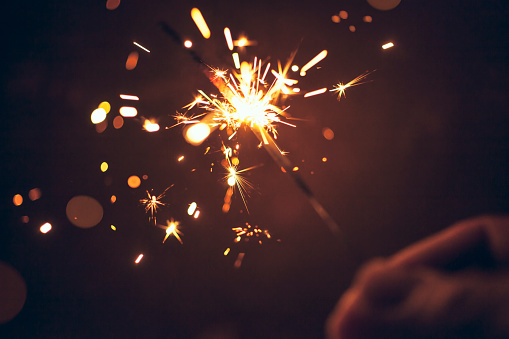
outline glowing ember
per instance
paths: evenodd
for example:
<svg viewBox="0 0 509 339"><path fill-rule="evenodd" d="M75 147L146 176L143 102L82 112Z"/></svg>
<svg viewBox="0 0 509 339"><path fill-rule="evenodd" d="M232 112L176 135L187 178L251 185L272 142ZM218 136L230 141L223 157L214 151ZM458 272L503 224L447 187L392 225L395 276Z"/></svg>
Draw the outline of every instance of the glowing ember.
<svg viewBox="0 0 509 339"><path fill-rule="evenodd" d="M319 62L324 59L327 55L327 50L324 50L317 55L301 68L300 76L305 76L307 71Z"/></svg>
<svg viewBox="0 0 509 339"><path fill-rule="evenodd" d="M43 224L40 228L40 232L44 234L48 233L52 228L52 225L51 224L47 222L48 223Z"/></svg>
<svg viewBox="0 0 509 339"><path fill-rule="evenodd" d="M137 109L133 107L126 106L122 106L119 110L120 114L124 117L135 117L137 114Z"/></svg>
<svg viewBox="0 0 509 339"><path fill-rule="evenodd" d="M13 202L15 206L20 206L23 202L23 198L20 194L16 194L13 198Z"/></svg>
<svg viewBox="0 0 509 339"><path fill-rule="evenodd" d="M184 244L183 243L180 237L182 234L178 228L178 227L180 223L172 218L171 217L171 221L167 219L167 225L163 226L164 225L158 225L159 227L164 229L166 230L166 234L163 243L167 240L168 237L172 235L182 244Z"/></svg>
<svg viewBox="0 0 509 339"><path fill-rule="evenodd" d="M140 254L135 261L136 264L138 264L142 259L144 255L142 254Z"/></svg>
<svg viewBox="0 0 509 339"><path fill-rule="evenodd" d="M196 25L200 31L203 37L206 39L210 38L211 33L202 15L202 14L198 8L193 8L191 11L191 16Z"/></svg>
<svg viewBox="0 0 509 339"><path fill-rule="evenodd" d="M143 46L136 42L133 42L134 45L147 52L148 53L150 53L150 50L149 50Z"/></svg>
<svg viewBox="0 0 509 339"><path fill-rule="evenodd" d="M382 46L382 49L386 50L387 49L394 47L394 43L390 42L385 44Z"/></svg>
<svg viewBox="0 0 509 339"><path fill-rule="evenodd" d="M338 101L340 100L342 95L345 96L345 90L350 87L360 85L366 83L364 82L359 82L364 79L373 72L365 72L349 82L345 84L340 83L335 86L331 91L336 92L338 92Z"/></svg>

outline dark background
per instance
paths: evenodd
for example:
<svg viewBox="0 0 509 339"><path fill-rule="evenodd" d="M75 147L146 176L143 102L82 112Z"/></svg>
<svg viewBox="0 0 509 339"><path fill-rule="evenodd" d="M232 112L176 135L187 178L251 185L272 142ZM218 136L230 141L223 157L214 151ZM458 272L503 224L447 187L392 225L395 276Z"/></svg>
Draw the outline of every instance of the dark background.
<svg viewBox="0 0 509 339"><path fill-rule="evenodd" d="M194 1L123 1L115 11L106 10L105 2L35 1L9 3L2 13L1 197L0 259L16 268L26 281L28 294L22 313L0 329L8 337L47 337L318 338L322 337L326 317L364 260L385 256L460 219L484 213L508 213L509 115L508 29L509 5L506 1L404 1L394 10L382 13L362 1ZM259 43L240 53L244 61L256 56L282 62L298 47L295 63L301 66L325 48L330 54L298 84L304 92L348 81L367 70L375 70L367 84L349 89L339 103L331 92L313 98L292 97L287 101L298 128L279 126L278 145L285 150L315 194L344 231L341 239L331 234L293 182L280 171L249 131L242 132L241 168L264 164L245 175L257 187L248 200L249 215L236 195L229 214L220 212L225 188L218 150L220 141L216 133L200 148L185 144L179 127L150 134L142 130L139 120L131 119L118 131L110 124L122 104L119 93L138 94L140 115L158 118L161 126L172 126L171 116L192 100L197 88L213 94L215 90L188 53L160 28L162 21L194 44L193 50L212 66L232 67L222 32L227 25L236 39L241 32ZM151 224L138 201L152 188L156 194L171 185L158 218L159 224L172 217L181 221L184 245L171 238L163 245L164 231ZM79 229L66 220L65 207L70 198L79 194L91 195L104 206L104 219L93 229ZM232 228L247 223L269 229L278 242L234 244ZM112 104L107 131L97 134L89 115L104 99ZM189 16L191 7L200 8L213 34L209 40L203 39ZM130 175L149 175L138 190L129 188L125 182ZM136 50L141 54L135 70L125 70L126 55ZM186 215L187 205L196 200L202 215L196 220ZM341 10L349 11L349 19L336 24L330 18ZM43 195L37 202L27 199L28 190L38 187ZM54 230L43 236L39 231L40 224L51 221ZM336 137L330 142L322 136L322 128L332 128ZM238 253L246 253L240 270L233 267ZM19 192L26 200L16 208L11 198ZM150 55L132 45L134 40L151 49ZM380 46L391 40L397 46L384 52ZM105 174L98 169L103 160L111 166ZM146 255L140 264L133 264L139 253ZM361 20L366 14L374 18L370 25ZM183 164L175 161L180 154L187 156ZM20 221L25 214L31 219L26 225ZM108 201L113 193L118 199L114 205ZM348 30L351 23L358 29L354 34ZM208 145L213 151L203 156ZM222 254L230 246L230 255Z"/></svg>

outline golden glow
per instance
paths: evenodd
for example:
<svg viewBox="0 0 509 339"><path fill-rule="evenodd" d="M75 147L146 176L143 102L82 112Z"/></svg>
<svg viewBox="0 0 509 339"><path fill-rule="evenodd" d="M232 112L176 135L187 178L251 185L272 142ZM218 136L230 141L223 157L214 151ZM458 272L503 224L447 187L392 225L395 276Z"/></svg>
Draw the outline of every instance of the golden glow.
<svg viewBox="0 0 509 339"><path fill-rule="evenodd" d="M295 172L299 170L299 167L295 166L292 170Z"/></svg>
<svg viewBox="0 0 509 339"><path fill-rule="evenodd" d="M183 244L183 242L180 237L182 234L178 228L180 224L178 221L174 221L173 217L171 220L167 220L167 224L164 226L158 226L166 230L166 234L163 243L167 240L168 237L172 235L182 244Z"/></svg>
<svg viewBox="0 0 509 339"><path fill-rule="evenodd" d="M129 187L134 188L138 188L141 184L141 180L138 176L134 175L129 177L127 182Z"/></svg>
<svg viewBox="0 0 509 339"><path fill-rule="evenodd" d="M332 90L329 91L338 92L338 102L341 98L341 96L345 96L345 91L347 88L359 85L366 83L367 82L359 82L364 79L371 73L373 73L368 71L364 73L355 78L349 82L345 84L340 83L334 86Z"/></svg>
<svg viewBox="0 0 509 339"><path fill-rule="evenodd" d="M198 123L189 127L185 132L184 136L186 140L186 141L195 146L199 145L210 135L211 131L210 127L207 124L203 123Z"/></svg>
<svg viewBox="0 0 509 339"><path fill-rule="evenodd" d="M138 264L142 259L144 255L142 254L140 254L135 261L136 264Z"/></svg>
<svg viewBox="0 0 509 339"><path fill-rule="evenodd" d="M146 119L143 126L144 129L149 132L155 132L159 131L160 127L159 124L156 123L151 120Z"/></svg>
<svg viewBox="0 0 509 339"><path fill-rule="evenodd" d="M41 226L40 227L40 232L44 234L48 233L52 228L52 225L49 223L47 222Z"/></svg>
<svg viewBox="0 0 509 339"><path fill-rule="evenodd" d="M193 8L191 11L191 16L196 25L200 31L203 37L206 39L210 38L211 33L202 15L202 14L198 8Z"/></svg>
<svg viewBox="0 0 509 339"><path fill-rule="evenodd" d="M240 63L239 54L237 53L232 53L233 61L234 59L234 64L236 69L240 69L241 65L240 67Z"/></svg>
<svg viewBox="0 0 509 339"><path fill-rule="evenodd" d="M327 56L327 50L324 50L317 55L301 68L300 76L305 76L306 72L315 65L322 60Z"/></svg>
<svg viewBox="0 0 509 339"><path fill-rule="evenodd" d="M150 53L150 50L149 50L143 46L136 42L133 42L134 45L147 52L148 53Z"/></svg>
<svg viewBox="0 0 509 339"><path fill-rule="evenodd" d="M112 204L116 202L117 198L115 195L112 195L110 199L110 201Z"/></svg>
<svg viewBox="0 0 509 339"><path fill-rule="evenodd" d="M122 116L116 116L113 120L113 125L115 129L119 129L123 126L124 122L124 118L123 120Z"/></svg>
<svg viewBox="0 0 509 339"><path fill-rule="evenodd" d="M119 110L121 116L126 117L133 117L137 116L137 109L133 107L127 106L122 106Z"/></svg>
<svg viewBox="0 0 509 339"><path fill-rule="evenodd" d="M113 225L110 226L113 231L116 231L116 227Z"/></svg>
<svg viewBox="0 0 509 339"><path fill-rule="evenodd" d="M19 194L15 194L13 198L13 202L15 206L20 206L23 202L23 197Z"/></svg>
<svg viewBox="0 0 509 339"><path fill-rule="evenodd" d="M186 40L185 42L184 40L184 47L189 48L191 48L193 44L190 40Z"/></svg>
<svg viewBox="0 0 509 339"><path fill-rule="evenodd" d="M328 159L325 157L323 157L322 160L322 162L327 162Z"/></svg>
<svg viewBox="0 0 509 339"><path fill-rule="evenodd" d="M129 54L127 59L125 65L126 70L132 70L136 68L139 57L139 53L136 51L134 51Z"/></svg>
<svg viewBox="0 0 509 339"><path fill-rule="evenodd" d="M230 248L227 248L224 252L224 256L228 255L230 251Z"/></svg>
<svg viewBox="0 0 509 339"><path fill-rule="evenodd" d="M183 154L182 156L181 156L176 160L179 162L181 162L184 158Z"/></svg>
<svg viewBox="0 0 509 339"><path fill-rule="evenodd" d="M234 48L231 34L230 29L227 27L224 28L224 33L227 44L230 51Z"/></svg>
<svg viewBox="0 0 509 339"><path fill-rule="evenodd" d="M109 113L111 109L111 104L110 106L109 102L105 101L103 103L102 101L98 107L99 108L101 108L105 110L106 114L108 114Z"/></svg>
<svg viewBox="0 0 509 339"><path fill-rule="evenodd" d="M194 202L192 203L191 203L189 207L187 212L189 216L190 215L193 215L196 210L197 206L197 204L198 203Z"/></svg>
<svg viewBox="0 0 509 339"><path fill-rule="evenodd" d="M391 42L384 44L382 47L382 49L385 49L383 50L388 49L394 47L394 43L392 42Z"/></svg>
<svg viewBox="0 0 509 339"><path fill-rule="evenodd" d="M108 163L106 162L102 162L100 166L100 168L102 172L106 172L108 169Z"/></svg>
<svg viewBox="0 0 509 339"><path fill-rule="evenodd" d="M34 188L29 191L28 196L31 201L34 201L40 199L42 195L41 190L38 188Z"/></svg>
<svg viewBox="0 0 509 339"><path fill-rule="evenodd" d="M120 98L124 100L133 100L138 101L139 99L139 97L134 95L120 94Z"/></svg>
<svg viewBox="0 0 509 339"><path fill-rule="evenodd" d="M93 124L98 124L102 122L106 119L106 111L102 108L98 108L94 110L91 115L91 120Z"/></svg>
<svg viewBox="0 0 509 339"><path fill-rule="evenodd" d="M306 93L304 96L305 97L309 97L325 93L327 90L327 88L323 88L321 89L320 89Z"/></svg>

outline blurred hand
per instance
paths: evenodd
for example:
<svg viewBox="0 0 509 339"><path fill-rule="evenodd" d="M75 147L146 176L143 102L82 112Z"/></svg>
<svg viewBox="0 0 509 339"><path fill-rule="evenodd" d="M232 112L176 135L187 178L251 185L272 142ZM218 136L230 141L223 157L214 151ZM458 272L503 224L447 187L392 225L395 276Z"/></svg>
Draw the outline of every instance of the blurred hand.
<svg viewBox="0 0 509 339"><path fill-rule="evenodd" d="M327 328L328 337L346 339L377 338L509 338L509 217L481 217L460 222L399 252L387 259L374 260L361 269L349 290L347 290L328 319Z"/></svg>

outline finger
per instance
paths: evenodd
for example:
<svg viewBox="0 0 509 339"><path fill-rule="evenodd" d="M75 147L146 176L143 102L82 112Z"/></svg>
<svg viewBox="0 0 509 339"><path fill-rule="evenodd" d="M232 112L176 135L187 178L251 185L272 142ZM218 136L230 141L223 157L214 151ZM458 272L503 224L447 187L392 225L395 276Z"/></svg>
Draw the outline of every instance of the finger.
<svg viewBox="0 0 509 339"><path fill-rule="evenodd" d="M485 255L495 262L504 264L509 263L509 217L484 216L460 222L395 254L390 260L390 263L395 266L411 266L422 265L434 267L444 267L465 258L472 260L478 259L480 256Z"/></svg>
<svg viewBox="0 0 509 339"><path fill-rule="evenodd" d="M463 272L459 274L443 274L437 271L423 268L413 269L397 267L374 265L364 270L363 274L352 288L343 297L330 317L327 325L329 338L351 339L370 338L472 338L480 337L487 338L507 337L509 333L508 325L509 293L509 275L496 276L478 272ZM387 299L387 295L393 296Z"/></svg>

